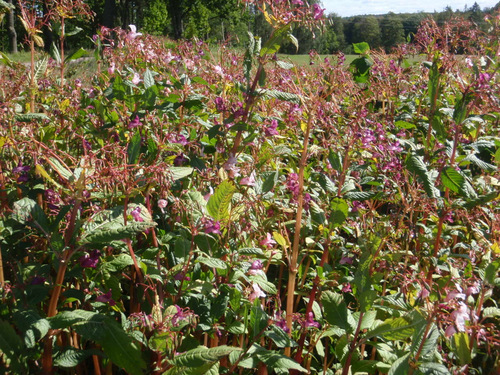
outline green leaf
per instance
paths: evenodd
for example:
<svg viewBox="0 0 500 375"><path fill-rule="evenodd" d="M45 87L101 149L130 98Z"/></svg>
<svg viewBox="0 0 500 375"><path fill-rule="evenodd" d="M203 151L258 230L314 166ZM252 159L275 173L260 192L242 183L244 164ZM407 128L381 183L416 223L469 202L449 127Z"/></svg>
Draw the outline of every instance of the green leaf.
<svg viewBox="0 0 500 375"><path fill-rule="evenodd" d="M370 49L369 44L365 42L360 42L362 43L353 43L353 49L355 53L360 54L364 54L368 53Z"/></svg>
<svg viewBox="0 0 500 375"><path fill-rule="evenodd" d="M232 182L228 180L224 180L215 190L213 195L209 199L207 205L207 210L210 215L216 220L220 221L227 220L229 217L230 212L229 212L231 200L233 196L237 189Z"/></svg>
<svg viewBox="0 0 500 375"><path fill-rule="evenodd" d="M92 216L88 221L83 224L83 232L79 241L80 244L108 244L112 241L130 238L137 234L157 225L152 219L146 207L140 204L136 204L130 203L127 208L126 217L127 215L127 222L125 225L124 216L124 206L119 206L112 209L100 211ZM131 214L134 212L135 217Z"/></svg>
<svg viewBox="0 0 500 375"><path fill-rule="evenodd" d="M207 266L219 269L227 269L227 264L223 261L219 259L211 258L200 257L195 261L206 265L208 265Z"/></svg>
<svg viewBox="0 0 500 375"><path fill-rule="evenodd" d="M215 362L233 352L241 351L240 348L223 345L211 348L208 348L204 346L200 346L196 348L190 350L184 353L175 356L172 362L177 366L184 366L194 368L204 365L209 362Z"/></svg>
<svg viewBox="0 0 500 375"><path fill-rule="evenodd" d="M378 337L382 337L388 340L404 340L410 337L413 333L415 329L415 323L410 324L402 317L398 317L394 318L390 318L384 321L383 323L372 330L366 333L366 339L378 336Z"/></svg>
<svg viewBox="0 0 500 375"><path fill-rule="evenodd" d="M155 85L155 80L153 74L149 68L147 68L144 74L144 78L143 79L144 83L144 87L147 89Z"/></svg>
<svg viewBox="0 0 500 375"><path fill-rule="evenodd" d="M72 61L70 60L75 60L87 55L87 51L85 49L81 48L80 48L73 53L65 58L65 62Z"/></svg>
<svg viewBox="0 0 500 375"><path fill-rule="evenodd" d="M0 320L0 357L9 367L13 372L19 374L23 373L23 366L21 361L23 349L21 338L17 335L13 327L7 322Z"/></svg>
<svg viewBox="0 0 500 375"><path fill-rule="evenodd" d="M192 174L194 170L194 168L190 167L170 167L168 171L171 175L173 179L174 180L178 180L186 177Z"/></svg>
<svg viewBox="0 0 500 375"><path fill-rule="evenodd" d="M497 276L498 271L500 267L500 259L497 259L488 264L488 265L485 270L484 275L484 281L488 284L494 286L495 284L495 280Z"/></svg>
<svg viewBox="0 0 500 375"><path fill-rule="evenodd" d="M297 370L302 372L306 372L308 371L295 361L288 357L280 353L275 352L266 350L266 352L262 353L256 353L257 358L269 367L275 370Z"/></svg>
<svg viewBox="0 0 500 375"><path fill-rule="evenodd" d="M130 142L127 149L128 159L128 164L132 164L130 165L136 164L139 158L141 146L142 138L140 132L136 132L130 141Z"/></svg>
<svg viewBox="0 0 500 375"><path fill-rule="evenodd" d="M394 124L396 127L406 129L415 129L416 127L417 126L413 124L405 121L399 120L400 121L396 121Z"/></svg>
<svg viewBox="0 0 500 375"><path fill-rule="evenodd" d="M442 170L441 175L441 179L444 186L457 193L461 193L462 195L466 195L466 191L464 186L466 181L463 175L455 169L451 167L447 167Z"/></svg>
<svg viewBox="0 0 500 375"><path fill-rule="evenodd" d="M265 331L264 335L269 338L275 343L278 348L292 347L297 345L288 335L284 330L279 327L275 325L270 325L269 330Z"/></svg>
<svg viewBox="0 0 500 375"><path fill-rule="evenodd" d="M131 374L142 374L146 366L142 358L142 353L139 347L134 341L123 329L119 323L107 316L93 312L81 310L75 310L71 311L64 311L49 319L52 329L63 329L71 326L78 333L84 338L100 344L104 352L112 362L126 371Z"/></svg>
<svg viewBox="0 0 500 375"><path fill-rule="evenodd" d="M31 213L33 208L35 207L36 203L35 201L26 197L14 202L13 206L12 219L22 224L26 224L31 218Z"/></svg>
<svg viewBox="0 0 500 375"><path fill-rule="evenodd" d="M421 363L418 368L419 372L420 372L425 375L450 375L450 373L446 366L442 364L431 362L427 362L429 363Z"/></svg>
<svg viewBox="0 0 500 375"><path fill-rule="evenodd" d="M278 180L278 173L277 171L274 171L270 172L264 172L262 175L262 180L263 180L261 189L263 194L264 194L272 190Z"/></svg>
<svg viewBox="0 0 500 375"><path fill-rule="evenodd" d="M434 179L430 172L428 171L423 159L421 156L414 153L411 153L410 157L407 159L406 164L409 171L415 173L420 179L424 185L424 189L430 198L437 198L441 195L439 191L434 185Z"/></svg>
<svg viewBox="0 0 500 375"><path fill-rule="evenodd" d="M325 213L318 204L313 201L311 201L310 206L310 212L312 221L317 224L324 224L326 221L326 217Z"/></svg>
<svg viewBox="0 0 500 375"><path fill-rule="evenodd" d="M302 103L301 102L301 96L297 94L285 92L273 89L256 89L257 93L267 99L273 98L276 99L293 103L298 104Z"/></svg>
<svg viewBox="0 0 500 375"><path fill-rule="evenodd" d="M458 358L462 366L468 364L470 364L472 360L471 355L470 347L469 338L468 334L464 332L456 332L452 337L452 349Z"/></svg>
<svg viewBox="0 0 500 375"><path fill-rule="evenodd" d="M255 303L253 304L250 313L250 324L249 326L251 330L253 339L262 333L263 330L267 328L268 324L268 316L265 311L263 311L260 305L260 303L257 298Z"/></svg>
<svg viewBox="0 0 500 375"><path fill-rule="evenodd" d="M344 197L349 200L354 201L362 201L371 199L375 197L378 193L374 191L351 191L344 194Z"/></svg>
<svg viewBox="0 0 500 375"><path fill-rule="evenodd" d="M93 355L103 354L99 351L95 350L78 350L74 348L70 347L61 352L55 356L54 361L54 365L65 368L73 368L75 367L87 358Z"/></svg>
<svg viewBox="0 0 500 375"><path fill-rule="evenodd" d="M331 210L330 215L330 219L332 223L336 226L341 226L348 217L348 206L345 200L339 197L332 199L330 206Z"/></svg>
<svg viewBox="0 0 500 375"><path fill-rule="evenodd" d="M388 373L388 375L407 375L409 372L410 367L409 360L409 354L407 354L402 357L398 358L392 365Z"/></svg>
<svg viewBox="0 0 500 375"><path fill-rule="evenodd" d="M329 324L333 326L337 326L343 329L348 332L352 331L351 325L348 318L348 309L342 295L331 291L325 291L322 295L321 299L324 309L325 318Z"/></svg>
<svg viewBox="0 0 500 375"><path fill-rule="evenodd" d="M500 308L494 307L486 307L488 308L484 308L482 312L482 317L485 318L496 317L500 317Z"/></svg>
<svg viewBox="0 0 500 375"><path fill-rule="evenodd" d="M25 122L40 121L38 122L45 121L50 121L50 119L46 114L42 113L27 113L25 114L19 114L15 115L15 120L19 122Z"/></svg>
<svg viewBox="0 0 500 375"><path fill-rule="evenodd" d="M342 156L340 152L333 152L331 149L328 156L328 160L332 168L340 172L342 172L343 168L343 164Z"/></svg>

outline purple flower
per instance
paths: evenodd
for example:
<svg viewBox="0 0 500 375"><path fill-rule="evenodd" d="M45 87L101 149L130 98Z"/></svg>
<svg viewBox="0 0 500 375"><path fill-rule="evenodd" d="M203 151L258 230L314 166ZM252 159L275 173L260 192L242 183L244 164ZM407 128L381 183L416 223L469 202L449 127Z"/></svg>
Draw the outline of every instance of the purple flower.
<svg viewBox="0 0 500 375"><path fill-rule="evenodd" d="M305 327L308 328L310 327L321 328L321 325L317 322L314 320L314 316L312 312L308 312L306 316L306 320L304 324Z"/></svg>
<svg viewBox="0 0 500 375"><path fill-rule="evenodd" d="M251 265L248 271L248 274L251 275L263 274L262 268L263 270L263 264L261 260L255 260Z"/></svg>
<svg viewBox="0 0 500 375"><path fill-rule="evenodd" d="M275 320L275 325L282 329L285 333L290 333L290 329L288 328L287 323L285 319L278 319L280 320Z"/></svg>
<svg viewBox="0 0 500 375"><path fill-rule="evenodd" d="M18 166L12 169L12 172L19 175L17 179L17 181L18 183L27 182L29 179L28 173L31 168L30 166L25 166L20 163L22 162L19 162Z"/></svg>
<svg viewBox="0 0 500 375"><path fill-rule="evenodd" d="M320 19L323 15L325 9L321 8L319 4L313 4L314 19L316 20Z"/></svg>
<svg viewBox="0 0 500 375"><path fill-rule="evenodd" d="M88 253L79 258L79 262L82 268L96 268L97 265L99 260L100 255L100 251L98 250L93 250L90 254Z"/></svg>
<svg viewBox="0 0 500 375"><path fill-rule="evenodd" d="M250 176L242 178L240 181L240 185L253 186L257 185L256 184L255 176L255 172L252 172L250 175Z"/></svg>
<svg viewBox="0 0 500 375"><path fill-rule="evenodd" d="M344 283L343 288L342 286L342 291L343 293L347 293L352 292L351 286L350 283Z"/></svg>
<svg viewBox="0 0 500 375"><path fill-rule="evenodd" d="M220 229L220 222L218 221L208 220L204 223L204 227L205 233L210 234L210 233L215 234L221 234Z"/></svg>
<svg viewBox="0 0 500 375"><path fill-rule="evenodd" d="M257 298L262 298L266 297L266 295L262 290L256 283L252 283L252 291L249 296L248 298L250 302L252 302Z"/></svg>
<svg viewBox="0 0 500 375"><path fill-rule="evenodd" d="M215 100L216 107L217 111L222 112L226 110L226 107L224 103L224 99L221 97L216 97Z"/></svg>
<svg viewBox="0 0 500 375"><path fill-rule="evenodd" d="M39 285L43 284L46 280L46 278L40 276L36 276L32 279L31 284L32 285Z"/></svg>
<svg viewBox="0 0 500 375"><path fill-rule="evenodd" d="M185 273L186 272L178 272L174 277L175 280L181 281L186 280L184 281L189 281L191 280L190 277L186 276Z"/></svg>
<svg viewBox="0 0 500 375"><path fill-rule="evenodd" d="M276 242L273 238L271 234L272 233L267 233L266 238L260 241L260 245L261 245L268 248L272 248L276 243Z"/></svg>
<svg viewBox="0 0 500 375"><path fill-rule="evenodd" d="M128 128L131 129L135 128L141 125L141 122L138 116L136 115L134 119L129 123Z"/></svg>
<svg viewBox="0 0 500 375"><path fill-rule="evenodd" d="M130 213L134 220L138 222L144 222L144 220L141 216L140 214L141 212L141 208L142 207L138 206L132 210L131 213Z"/></svg>
<svg viewBox="0 0 500 375"><path fill-rule="evenodd" d="M111 306L113 306L117 303L112 299L112 295L111 290L110 288L109 291L105 294L98 296L96 299L97 302L107 303Z"/></svg>
<svg viewBox="0 0 500 375"><path fill-rule="evenodd" d="M264 129L265 135L269 137L271 136L278 135L279 133L277 130L278 124L277 120L273 119L270 125Z"/></svg>

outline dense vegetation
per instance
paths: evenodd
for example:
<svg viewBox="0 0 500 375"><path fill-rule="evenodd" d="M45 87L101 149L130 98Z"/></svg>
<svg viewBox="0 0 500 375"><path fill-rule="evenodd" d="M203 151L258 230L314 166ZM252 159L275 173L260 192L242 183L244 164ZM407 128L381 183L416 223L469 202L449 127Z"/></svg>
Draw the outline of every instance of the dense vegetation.
<svg viewBox="0 0 500 375"><path fill-rule="evenodd" d="M266 40L251 36L245 50L211 46L200 40L174 42L129 30L101 28L94 40L95 73L89 78L69 76L69 62L83 55L82 49L66 55L64 26L52 60L41 53L40 34L49 21L63 25L74 16L90 14L82 2L58 1L51 19L38 24L36 8L22 8L33 63L26 66L1 55L0 81L0 373L5 374L238 374L497 374L500 370L500 275L500 158L499 67L500 13L486 17L487 33L466 19L453 18L442 25L426 18L410 44L403 44L391 54L373 50L364 42L352 45L358 57L347 65L342 54L323 59L311 51L311 65L296 66L277 57L282 45L298 43L291 31L295 22L313 33L324 23L321 8L296 1L246 0L245 4L259 9L272 31Z"/></svg>
<svg viewBox="0 0 500 375"><path fill-rule="evenodd" d="M84 3L93 14L92 18L77 16L66 20L68 32L74 32L81 28L81 32L67 39L65 43L71 49L91 46L90 38L103 26L110 28L120 27L127 30L129 24L134 24L142 32L157 36L165 36L175 39L195 37L206 42L223 42L233 46L243 47L248 41L247 30L263 38L268 38L272 29L255 6L235 0L79 0L78 3ZM312 48L322 55L341 51L346 54L352 53L352 43L368 42L372 48L383 48L388 52L397 45L412 40L421 22L431 16L440 26L455 17L468 19L485 32L488 28L488 23L484 21L484 16L493 15L500 7L500 3L490 9L482 9L476 2L472 6L461 9L446 8L441 11L432 13L398 14L390 13L378 16L368 15L342 18L334 13L326 15L327 20L321 32L312 32L306 28L296 24L293 33L298 41L298 49L291 43L284 43L283 51L290 54L307 54ZM11 13L3 20L3 26L0 30L0 49L4 52L13 48L9 40L13 35L17 35L17 45L22 45L25 39L25 31L17 17L20 13L19 5L16 0L3 1L0 4L0 9L8 3L16 5L15 14ZM51 13L53 1L33 0L21 0L22 5L37 7L39 15ZM53 42L58 39L58 26L50 28L46 26L41 28L45 47L48 52ZM321 7L321 1L313 0L309 4L318 3ZM8 27L12 22L11 33Z"/></svg>

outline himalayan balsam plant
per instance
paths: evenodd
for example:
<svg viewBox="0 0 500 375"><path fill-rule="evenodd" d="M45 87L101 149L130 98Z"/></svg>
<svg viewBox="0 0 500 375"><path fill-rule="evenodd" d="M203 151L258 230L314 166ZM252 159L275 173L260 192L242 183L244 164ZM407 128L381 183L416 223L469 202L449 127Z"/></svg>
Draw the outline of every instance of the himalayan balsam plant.
<svg viewBox="0 0 500 375"><path fill-rule="evenodd" d="M247 49L239 51L222 44L215 47L198 40L173 42L141 34L133 24L126 30L101 28L93 39L98 73L91 77L70 77L64 68L63 43L59 45L60 60L46 60L38 74L5 58L1 59L0 122L0 373L5 374L339 374L497 374L500 370L499 315L500 222L499 55L500 14L487 20L491 29L484 33L467 21L454 18L442 26L426 19L410 45L401 45L390 54L371 49L367 42L353 45L357 56L349 61L343 54L321 57L311 50L309 66L296 65L278 54L283 43L297 44L292 34L299 24L320 33L324 9L301 0L246 0L245 5L262 14L272 29L268 40L249 34ZM88 15L83 8L66 8L70 2L54 2L50 20L64 42L64 21L71 17ZM39 27L35 21L29 41L34 53Z"/></svg>

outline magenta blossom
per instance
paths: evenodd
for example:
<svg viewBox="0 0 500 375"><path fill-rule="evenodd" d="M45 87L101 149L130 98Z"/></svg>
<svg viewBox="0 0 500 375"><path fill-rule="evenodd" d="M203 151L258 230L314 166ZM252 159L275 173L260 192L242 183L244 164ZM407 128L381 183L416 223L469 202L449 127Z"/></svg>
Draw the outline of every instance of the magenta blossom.
<svg viewBox="0 0 500 375"><path fill-rule="evenodd" d="M322 326L318 322L314 320L314 316L312 312L308 312L306 315L306 320L304 324L305 327L307 328L314 327L319 329Z"/></svg>
<svg viewBox="0 0 500 375"><path fill-rule="evenodd" d="M275 244L276 246L276 242L273 238L271 234L272 233L267 233L266 237L262 240L260 241L260 245L268 248L272 248Z"/></svg>
<svg viewBox="0 0 500 375"><path fill-rule="evenodd" d="M221 228L220 222L218 221L214 221L210 219L209 219L204 222L204 227L205 233L210 234L221 234L220 228Z"/></svg>
<svg viewBox="0 0 500 375"><path fill-rule="evenodd" d="M144 222L144 220L141 216L140 214L141 212L141 208L142 207L138 206L132 210L131 213L130 213L134 220L138 222Z"/></svg>
<svg viewBox="0 0 500 375"><path fill-rule="evenodd" d="M279 133L277 130L278 124L277 120L273 119L270 125L264 129L265 135L268 137L278 135Z"/></svg>
<svg viewBox="0 0 500 375"><path fill-rule="evenodd" d="M111 306L117 305L116 304L116 303L112 298L112 292L110 288L109 291L105 294L98 296L96 299L97 302L107 303Z"/></svg>
<svg viewBox="0 0 500 375"><path fill-rule="evenodd" d="M96 268L99 260L100 254L101 254L99 250L93 250L90 254L88 253L79 258L79 262L82 268Z"/></svg>
<svg viewBox="0 0 500 375"><path fill-rule="evenodd" d="M138 116L136 115L134 119L129 123L128 128L131 129L135 128L141 125L141 122Z"/></svg>
<svg viewBox="0 0 500 375"><path fill-rule="evenodd" d="M319 4L313 4L314 19L317 20L324 16L323 15L325 9L321 8Z"/></svg>
<svg viewBox="0 0 500 375"><path fill-rule="evenodd" d="M252 263L248 271L248 274L254 276L258 274L263 274L264 272L262 271L263 267L263 265L262 261L257 259L253 262Z"/></svg>

